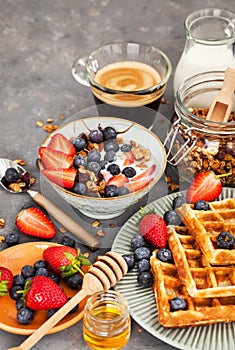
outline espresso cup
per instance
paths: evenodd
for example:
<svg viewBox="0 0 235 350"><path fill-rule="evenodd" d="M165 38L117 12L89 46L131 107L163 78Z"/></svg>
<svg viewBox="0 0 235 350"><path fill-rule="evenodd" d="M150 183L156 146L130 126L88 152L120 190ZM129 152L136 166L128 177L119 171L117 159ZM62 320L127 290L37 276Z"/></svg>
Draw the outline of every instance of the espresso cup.
<svg viewBox="0 0 235 350"><path fill-rule="evenodd" d="M168 57L160 50L150 45L142 43L126 42L119 42L106 45L94 51L87 57L82 57L75 60L72 67L72 73L74 77L80 84L89 86L94 96L97 105L104 103L109 106L108 112L114 116L132 120L141 124L149 128L153 123L157 111L171 73L171 63ZM151 111L147 110L146 107L150 107Z"/></svg>

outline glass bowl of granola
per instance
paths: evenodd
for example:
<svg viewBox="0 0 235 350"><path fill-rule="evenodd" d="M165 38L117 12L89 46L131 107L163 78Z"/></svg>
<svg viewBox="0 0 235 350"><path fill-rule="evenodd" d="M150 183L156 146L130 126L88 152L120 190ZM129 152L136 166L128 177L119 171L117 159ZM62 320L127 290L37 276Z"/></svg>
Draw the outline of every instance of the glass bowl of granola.
<svg viewBox="0 0 235 350"><path fill-rule="evenodd" d="M95 116L78 119L63 125L49 135L43 142L39 150L39 167L42 175L62 197L65 201L88 217L100 219L109 219L120 215L133 205L139 202L156 184L164 173L166 165L166 155L164 146L157 136L148 129L132 121L114 117Z"/></svg>
<svg viewBox="0 0 235 350"><path fill-rule="evenodd" d="M175 112L172 125L166 138L164 144L168 151L167 157L168 161L178 172L183 179L189 182L201 171L213 171L216 175L231 174L220 179L224 185L231 186L235 186L235 93L233 100L234 101L232 111L227 122L219 122L206 119L209 108L222 87L224 80L225 71L212 71L195 75L184 81L177 91L175 101Z"/></svg>

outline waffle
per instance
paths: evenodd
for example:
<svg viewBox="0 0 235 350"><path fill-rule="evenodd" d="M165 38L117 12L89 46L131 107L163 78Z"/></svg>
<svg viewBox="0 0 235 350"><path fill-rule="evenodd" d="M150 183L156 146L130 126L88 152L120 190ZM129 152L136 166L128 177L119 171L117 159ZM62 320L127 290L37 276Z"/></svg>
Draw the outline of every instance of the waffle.
<svg viewBox="0 0 235 350"><path fill-rule="evenodd" d="M229 266L213 266L208 263L199 246L190 232L188 228L181 226L167 226L167 238L179 276L185 285L187 290L191 297L202 298L235 296L235 267L231 265Z"/></svg>
<svg viewBox="0 0 235 350"><path fill-rule="evenodd" d="M193 298L189 295L185 286L180 279L175 265L162 262L156 258L156 251L154 251L151 260L151 266L154 279L153 287L158 309L158 319L160 324L167 328L184 327L207 325L222 322L230 322L235 321L235 297L211 298ZM186 299L188 307L186 311L181 310L172 312L170 308L170 300L176 296L180 296Z"/></svg>
<svg viewBox="0 0 235 350"><path fill-rule="evenodd" d="M199 245L208 262L214 265L228 265L235 264L235 248L231 250L225 249L219 249L216 244L216 238L220 232L229 231L235 236L235 199L224 199L224 200L212 202L210 204L210 210L205 211L203 210L194 210L192 204L184 204L176 210L182 219L185 226L187 226Z"/></svg>

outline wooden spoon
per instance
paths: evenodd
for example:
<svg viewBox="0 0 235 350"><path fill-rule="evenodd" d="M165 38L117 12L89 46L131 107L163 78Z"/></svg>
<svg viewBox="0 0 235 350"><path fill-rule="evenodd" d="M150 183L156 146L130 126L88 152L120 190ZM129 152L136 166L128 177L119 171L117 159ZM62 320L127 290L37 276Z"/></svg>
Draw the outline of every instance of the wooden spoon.
<svg viewBox="0 0 235 350"><path fill-rule="evenodd" d="M28 350L32 348L44 335L76 306L80 302L87 296L99 291L107 290L115 284L126 274L128 269L125 261L122 256L117 253L111 251L100 257L97 260L85 275L83 281L82 289L76 294L62 307L52 316L44 323L32 334L24 341L17 347L10 348L7 350Z"/></svg>
<svg viewBox="0 0 235 350"><path fill-rule="evenodd" d="M209 120L216 122L227 122L233 107L233 98L235 87L235 69L229 68L226 69L226 70L224 78L224 82L222 87L220 91L214 100L212 104L209 109L206 119Z"/></svg>

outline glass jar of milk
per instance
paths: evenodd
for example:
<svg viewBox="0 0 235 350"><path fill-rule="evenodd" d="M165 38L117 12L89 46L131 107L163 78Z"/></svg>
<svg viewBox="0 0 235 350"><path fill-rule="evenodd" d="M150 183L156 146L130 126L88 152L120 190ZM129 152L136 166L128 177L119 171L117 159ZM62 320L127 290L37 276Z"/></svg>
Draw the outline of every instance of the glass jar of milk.
<svg viewBox="0 0 235 350"><path fill-rule="evenodd" d="M186 39L185 46L176 68L174 78L174 91L188 78L196 74L203 72L224 70L228 67L235 68L235 14L229 11L222 9L210 8L208 9L203 9L193 12L186 18L185 23Z"/></svg>

